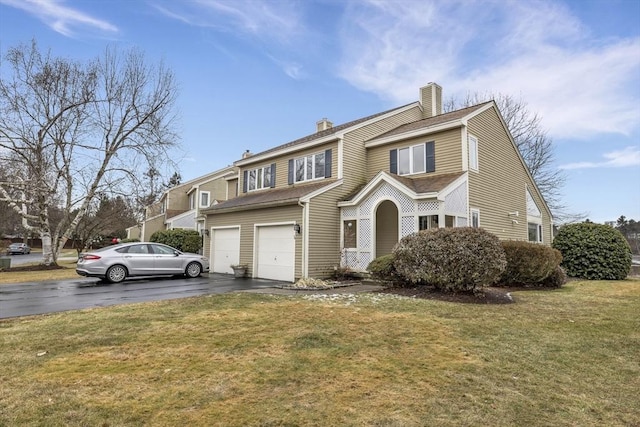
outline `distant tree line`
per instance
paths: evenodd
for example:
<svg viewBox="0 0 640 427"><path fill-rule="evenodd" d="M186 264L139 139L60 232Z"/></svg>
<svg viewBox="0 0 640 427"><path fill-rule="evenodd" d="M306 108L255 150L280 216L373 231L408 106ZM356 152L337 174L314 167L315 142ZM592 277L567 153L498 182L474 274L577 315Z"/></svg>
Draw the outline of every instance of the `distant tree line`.
<svg viewBox="0 0 640 427"><path fill-rule="evenodd" d="M623 215L618 218L616 222L615 228L618 229L627 240L631 248L633 254L640 255L640 222L633 219L628 219Z"/></svg>

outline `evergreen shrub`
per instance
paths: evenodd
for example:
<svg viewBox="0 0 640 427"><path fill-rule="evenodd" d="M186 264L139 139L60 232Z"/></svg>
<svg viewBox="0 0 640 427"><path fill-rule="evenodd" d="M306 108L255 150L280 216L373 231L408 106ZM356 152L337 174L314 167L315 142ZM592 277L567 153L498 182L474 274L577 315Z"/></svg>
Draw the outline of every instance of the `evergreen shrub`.
<svg viewBox="0 0 640 427"><path fill-rule="evenodd" d="M507 265L505 270L500 280L501 284L508 286L511 285L536 285L541 286L541 282L552 274L560 264L562 257L559 251L550 247L539 244L522 241L502 241L501 243L506 255Z"/></svg>
<svg viewBox="0 0 640 427"><path fill-rule="evenodd" d="M558 234L554 240L552 246L560 251L563 259L561 264L568 276L591 280L621 280L626 278L630 271L632 256L630 246L622 234L616 229L608 225L585 222L566 225L560 228Z"/></svg>
<svg viewBox="0 0 640 427"><path fill-rule="evenodd" d="M394 266L399 276L408 283L423 285L432 285L438 289L448 292L473 292L480 291L482 287L490 285L499 280L506 266L506 257L499 240L496 236L481 228L464 227L460 228L443 228L426 230L403 237L394 250Z"/></svg>
<svg viewBox="0 0 640 427"><path fill-rule="evenodd" d="M567 276L563 268L558 265L551 274L546 278L540 282L539 281L539 286L547 288L559 288L567 282Z"/></svg>
<svg viewBox="0 0 640 427"><path fill-rule="evenodd" d="M202 247L202 239L199 233L195 230L173 229L171 230L161 230L153 233L150 239L151 242L156 242L165 244L173 247L181 251L186 252L197 253Z"/></svg>
<svg viewBox="0 0 640 427"><path fill-rule="evenodd" d="M375 259L368 265L367 269L373 278L378 280L389 281L393 281L397 279L397 274L394 267L394 254L388 254Z"/></svg>

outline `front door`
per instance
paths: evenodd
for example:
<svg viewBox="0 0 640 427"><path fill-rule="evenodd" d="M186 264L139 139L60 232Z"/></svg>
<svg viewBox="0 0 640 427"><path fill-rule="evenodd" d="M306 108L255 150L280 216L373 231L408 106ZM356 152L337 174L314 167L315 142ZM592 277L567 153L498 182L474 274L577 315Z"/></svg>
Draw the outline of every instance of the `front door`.
<svg viewBox="0 0 640 427"><path fill-rule="evenodd" d="M398 231L399 227L398 218L398 210L396 206L393 202L387 200L384 201L377 207L375 216L376 224L376 252L375 256L379 257L384 255L391 254L394 247L399 242Z"/></svg>

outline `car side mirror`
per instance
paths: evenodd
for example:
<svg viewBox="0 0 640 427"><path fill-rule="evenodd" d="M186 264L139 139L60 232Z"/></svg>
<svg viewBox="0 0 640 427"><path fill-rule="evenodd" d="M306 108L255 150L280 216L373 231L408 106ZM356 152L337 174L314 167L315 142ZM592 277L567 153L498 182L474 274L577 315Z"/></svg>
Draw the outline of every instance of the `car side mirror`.
<svg viewBox="0 0 640 427"><path fill-rule="evenodd" d="M180 255L180 252L176 250L175 252L174 250L174 254L176 257Z"/></svg>

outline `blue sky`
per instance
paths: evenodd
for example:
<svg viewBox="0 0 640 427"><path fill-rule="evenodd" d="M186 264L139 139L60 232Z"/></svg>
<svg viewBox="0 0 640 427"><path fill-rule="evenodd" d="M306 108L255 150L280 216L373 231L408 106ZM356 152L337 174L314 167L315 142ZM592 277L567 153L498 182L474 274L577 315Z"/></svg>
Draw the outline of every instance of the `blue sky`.
<svg viewBox="0 0 640 427"><path fill-rule="evenodd" d="M237 161L247 148L255 153L315 132L315 122L325 117L337 124L418 100L418 88L433 80L442 86L445 98L462 97L469 92L498 92L523 98L532 112L538 113L555 146L556 164L568 174L563 197L570 213L585 212L592 221L615 220L620 214L640 221L640 0L512 1L343 0L257 1L229 0L0 0L0 51L35 38L42 48L70 58L87 59L99 56L107 45L142 48L150 62L163 61L175 71L180 87L179 108L182 151L176 153L184 182Z"/></svg>

